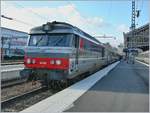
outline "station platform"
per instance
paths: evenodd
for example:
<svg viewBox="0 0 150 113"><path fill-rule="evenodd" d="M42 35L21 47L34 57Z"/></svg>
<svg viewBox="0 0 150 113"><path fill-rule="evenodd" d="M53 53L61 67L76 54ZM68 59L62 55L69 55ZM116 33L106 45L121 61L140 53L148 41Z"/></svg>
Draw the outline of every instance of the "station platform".
<svg viewBox="0 0 150 113"><path fill-rule="evenodd" d="M121 61L113 70L109 72L107 76L104 77L100 80L92 87L85 93L74 102L71 107L64 111L67 112L148 112L149 110L149 67L143 64L136 61L135 64L129 64L124 61Z"/></svg>
<svg viewBox="0 0 150 113"><path fill-rule="evenodd" d="M24 65L22 64L19 64L15 65L5 65L1 66L1 81L5 81L9 80L16 79L20 78L20 70L24 69Z"/></svg>
<svg viewBox="0 0 150 113"><path fill-rule="evenodd" d="M52 113L73 112L148 112L149 110L149 67L141 63L137 62L134 63L136 64L128 64L124 61L119 61L117 62L112 64L97 72L83 80L82 80L71 86L42 101L20 112L21 113L31 113L29 112L36 113Z"/></svg>
<svg viewBox="0 0 150 113"><path fill-rule="evenodd" d="M1 72L5 72L12 71L20 70L24 68L24 65L22 64L19 64L15 65L2 65L1 68Z"/></svg>

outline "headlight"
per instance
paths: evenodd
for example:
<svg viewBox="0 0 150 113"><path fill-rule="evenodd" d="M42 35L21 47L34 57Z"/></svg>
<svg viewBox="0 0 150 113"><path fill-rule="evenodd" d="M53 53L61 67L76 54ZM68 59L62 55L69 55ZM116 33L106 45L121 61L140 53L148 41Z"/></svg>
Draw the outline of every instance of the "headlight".
<svg viewBox="0 0 150 113"><path fill-rule="evenodd" d="M61 64L61 60L56 60L56 65L60 65Z"/></svg>
<svg viewBox="0 0 150 113"><path fill-rule="evenodd" d="M35 58L34 60L33 58L32 63L35 64L36 60L35 62Z"/></svg>
<svg viewBox="0 0 150 113"><path fill-rule="evenodd" d="M50 63L51 64L53 65L55 62L54 60L51 60Z"/></svg>
<svg viewBox="0 0 150 113"><path fill-rule="evenodd" d="M27 64L30 64L31 63L31 59L29 58L27 58Z"/></svg>

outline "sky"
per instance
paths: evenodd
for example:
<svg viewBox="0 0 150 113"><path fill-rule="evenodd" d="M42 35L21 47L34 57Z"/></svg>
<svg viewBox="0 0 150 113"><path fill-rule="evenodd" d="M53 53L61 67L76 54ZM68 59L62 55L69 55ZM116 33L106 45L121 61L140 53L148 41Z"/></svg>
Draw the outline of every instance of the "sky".
<svg viewBox="0 0 150 113"><path fill-rule="evenodd" d="M97 39L104 43L109 42L112 46L116 47L121 43L123 43L123 32L128 32L131 25L131 11L132 1L130 0L109 0L103 1L105 0L90 1L86 0L78 1L73 0L75 1L1 1L1 15L5 15L5 16L13 18L13 20L9 20L7 19L1 18L1 26L4 27L10 28L22 31L27 32L32 28L43 24L49 21L57 21L66 22L78 27L89 34L93 36L104 36L102 35L117 37L115 38L109 38L103 39L105 38ZM137 26L135 27L139 27L149 22L149 7L150 1L148 0L136 0L136 9L137 9L141 10L140 15L140 17L136 19L136 22Z"/></svg>

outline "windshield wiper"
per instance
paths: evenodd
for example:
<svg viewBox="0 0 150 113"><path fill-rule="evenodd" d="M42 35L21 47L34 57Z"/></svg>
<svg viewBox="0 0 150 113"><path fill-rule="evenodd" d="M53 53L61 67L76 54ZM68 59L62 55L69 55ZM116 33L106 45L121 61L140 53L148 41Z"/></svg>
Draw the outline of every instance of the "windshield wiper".
<svg viewBox="0 0 150 113"><path fill-rule="evenodd" d="M42 36L37 42L35 45L37 46L39 43L40 41L41 43L42 38Z"/></svg>
<svg viewBox="0 0 150 113"><path fill-rule="evenodd" d="M64 39L63 38L59 39L59 40L55 42L54 46L57 46L58 44L59 43Z"/></svg>
<svg viewBox="0 0 150 113"><path fill-rule="evenodd" d="M37 42L35 45L37 46L42 40L43 38L44 40L44 37L41 37ZM45 38L47 38L47 34L46 37Z"/></svg>

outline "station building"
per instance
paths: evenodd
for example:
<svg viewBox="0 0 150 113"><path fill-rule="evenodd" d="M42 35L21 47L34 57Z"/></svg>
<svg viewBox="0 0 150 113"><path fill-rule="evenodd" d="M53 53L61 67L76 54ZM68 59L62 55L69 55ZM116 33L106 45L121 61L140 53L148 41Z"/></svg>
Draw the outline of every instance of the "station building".
<svg viewBox="0 0 150 113"><path fill-rule="evenodd" d="M127 32L128 33L123 33L124 37L124 48L134 48L143 49L141 50L145 51L149 50L149 24L150 23L146 24L140 27L135 29L135 30Z"/></svg>
<svg viewBox="0 0 150 113"><path fill-rule="evenodd" d="M21 31L11 29L3 27L0 27L1 31L1 54L2 58L6 57L19 56L24 56L24 50L26 43L27 43L28 33Z"/></svg>

